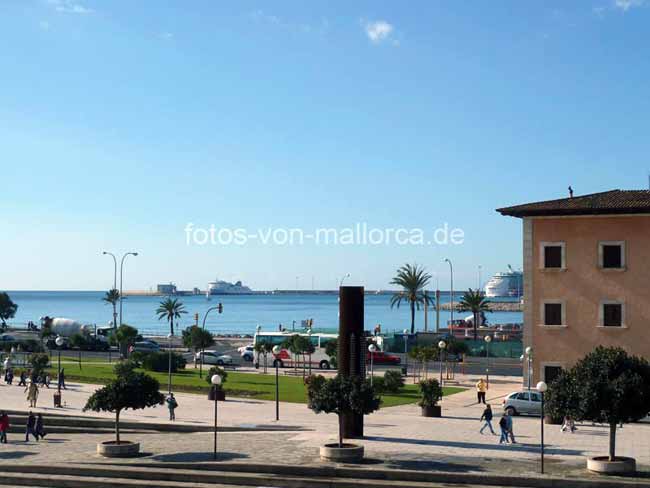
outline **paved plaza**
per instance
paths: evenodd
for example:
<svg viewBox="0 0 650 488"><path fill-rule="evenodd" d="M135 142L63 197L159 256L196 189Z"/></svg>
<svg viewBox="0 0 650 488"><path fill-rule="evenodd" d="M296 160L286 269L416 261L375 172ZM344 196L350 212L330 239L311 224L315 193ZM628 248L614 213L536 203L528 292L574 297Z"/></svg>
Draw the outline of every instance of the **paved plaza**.
<svg viewBox="0 0 650 488"><path fill-rule="evenodd" d="M539 468L539 443L540 419L516 416L513 423L518 444L499 445L497 435L479 434L481 406L477 405L474 388L442 400L443 418L422 418L416 405L385 408L365 418L365 439L358 441L366 446L366 468L375 465L406 469L430 469L459 472L535 473ZM305 405L284 403L280 404L280 422L275 422L275 403L250 399L230 398L218 405L219 425L236 427L273 426L287 428L276 432L225 432L219 434L220 460L275 464L318 464L318 446L336 440L337 430L336 415L313 414ZM94 453L96 443L111 437L106 434L53 434L44 441L24 443L22 434L9 434L9 444L0 446L0 463L41 462L102 462ZM561 433L558 426L546 425L547 472L584 476L584 457L604 454L607 450L607 426L579 424L576 434ZM138 459L165 462L210 461L213 437L210 432L195 433L156 433L128 434L129 440L141 441L146 456ZM626 425L617 435L617 454L637 458L641 470L647 470L650 463L650 424ZM80 416L85 399L97 386L72 383L63 394L65 409L51 408L54 389L41 391L37 412L50 413ZM213 404L203 395L178 393L177 423L209 426L213 424ZM500 378L492 380L488 399L497 414L494 424L496 430L503 396L520 387L521 378ZM28 410L23 388L0 385L0 409ZM125 411L120 418L145 422L164 422L167 418L167 408L158 407L139 411ZM460 383L469 386L477 379L470 376L459 376ZM111 414L91 414L96 416L113 418Z"/></svg>

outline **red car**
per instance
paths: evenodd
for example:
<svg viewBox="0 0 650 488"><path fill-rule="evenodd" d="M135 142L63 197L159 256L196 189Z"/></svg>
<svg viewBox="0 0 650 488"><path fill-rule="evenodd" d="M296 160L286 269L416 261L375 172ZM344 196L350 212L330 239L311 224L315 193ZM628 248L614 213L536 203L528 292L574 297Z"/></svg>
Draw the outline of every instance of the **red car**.
<svg viewBox="0 0 650 488"><path fill-rule="evenodd" d="M401 361L400 357L392 354L386 353L382 351L376 351L372 353L368 350L366 361L369 365L371 361L371 355L374 364L383 364L400 365Z"/></svg>

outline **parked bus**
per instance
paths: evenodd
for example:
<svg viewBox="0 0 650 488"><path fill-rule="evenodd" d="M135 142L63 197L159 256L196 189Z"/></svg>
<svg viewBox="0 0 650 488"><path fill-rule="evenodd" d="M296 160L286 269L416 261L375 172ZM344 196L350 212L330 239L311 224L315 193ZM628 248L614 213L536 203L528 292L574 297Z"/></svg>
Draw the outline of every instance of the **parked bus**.
<svg viewBox="0 0 650 488"><path fill-rule="evenodd" d="M269 343L273 345L279 345L283 349L276 355L269 353L267 361L275 367L276 363L280 368L287 366L294 366L294 357L288 349L281 346L295 334L309 338L314 347L315 351L310 355L305 355L305 364L327 370L333 367L331 358L325 353L327 343L338 339L338 334L326 333L316 333L309 334L302 332L286 332L259 332L255 334L254 344L263 343ZM262 354L255 353L254 359L254 363L256 367L263 363L264 359ZM302 367L302 354L297 358L299 363Z"/></svg>

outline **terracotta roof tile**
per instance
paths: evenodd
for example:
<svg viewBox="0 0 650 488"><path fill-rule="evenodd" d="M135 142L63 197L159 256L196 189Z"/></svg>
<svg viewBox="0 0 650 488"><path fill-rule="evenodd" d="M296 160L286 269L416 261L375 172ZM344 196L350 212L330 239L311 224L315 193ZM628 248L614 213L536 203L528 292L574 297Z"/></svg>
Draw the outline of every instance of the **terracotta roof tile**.
<svg viewBox="0 0 650 488"><path fill-rule="evenodd" d="M502 215L517 217L540 216L586 215L621 214L650 213L650 190L617 190L553 200L525 204L497 209Z"/></svg>

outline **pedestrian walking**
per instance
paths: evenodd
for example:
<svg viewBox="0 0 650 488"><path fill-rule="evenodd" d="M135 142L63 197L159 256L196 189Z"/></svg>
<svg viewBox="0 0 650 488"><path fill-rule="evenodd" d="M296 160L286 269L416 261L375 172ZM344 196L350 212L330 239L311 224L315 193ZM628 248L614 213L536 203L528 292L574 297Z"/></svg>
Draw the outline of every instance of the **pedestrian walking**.
<svg viewBox="0 0 650 488"><path fill-rule="evenodd" d="M500 418L499 423L500 433L501 433L500 437L499 444L508 443L508 422L506 418L507 417L505 414Z"/></svg>
<svg viewBox="0 0 650 488"><path fill-rule="evenodd" d="M7 435L9 427L9 418L6 412L2 411L1 413L0 411L0 443L7 443Z"/></svg>
<svg viewBox="0 0 650 488"><path fill-rule="evenodd" d="M27 386L26 379L27 379L27 375L25 371L23 369L20 374L20 379L18 385L19 386Z"/></svg>
<svg viewBox="0 0 650 488"><path fill-rule="evenodd" d="M507 426L507 433L509 437L512 444L516 444L513 427L513 418L512 414L509 412L505 415Z"/></svg>
<svg viewBox="0 0 650 488"><path fill-rule="evenodd" d="M30 405L30 408L35 408L37 403L38 395L39 395L38 384L33 380L25 390L27 393L27 399Z"/></svg>
<svg viewBox="0 0 650 488"><path fill-rule="evenodd" d="M572 433L574 433L576 429L577 431L574 420L568 415L567 414L564 418L563 423L561 428L561 432L564 432L569 431Z"/></svg>
<svg viewBox="0 0 650 488"><path fill-rule="evenodd" d="M63 389L65 390L67 389L65 383L65 377L64 368L62 368L58 376L58 387Z"/></svg>
<svg viewBox="0 0 650 488"><path fill-rule="evenodd" d="M488 390L488 386L486 382L483 378L480 378L478 382L476 383L477 397L477 401L480 405L481 403L486 404L486 391Z"/></svg>
<svg viewBox="0 0 650 488"><path fill-rule="evenodd" d="M175 398L173 393L170 393L166 400L167 406L169 410L169 420L171 421L175 421L175 410L178 406L178 403Z"/></svg>
<svg viewBox="0 0 650 488"><path fill-rule="evenodd" d="M46 433L44 429L44 423L43 418L41 413L37 414L35 430L37 437L37 441L39 436L41 439L45 439Z"/></svg>
<svg viewBox="0 0 650 488"><path fill-rule="evenodd" d="M497 435L493 429L491 422L493 418L493 413L490 404L487 404L479 421L485 421L479 432L483 434L484 429L487 427L493 435Z"/></svg>
<svg viewBox="0 0 650 488"><path fill-rule="evenodd" d="M14 376L13 369L10 368L6 374L6 381L9 386L11 386L13 383Z"/></svg>
<svg viewBox="0 0 650 488"><path fill-rule="evenodd" d="M34 436L35 440L39 441L38 440L38 435L35 430L36 420L35 416L33 415L32 411L29 411L28 417L26 425L26 435L25 442L29 442L29 436L30 434Z"/></svg>

